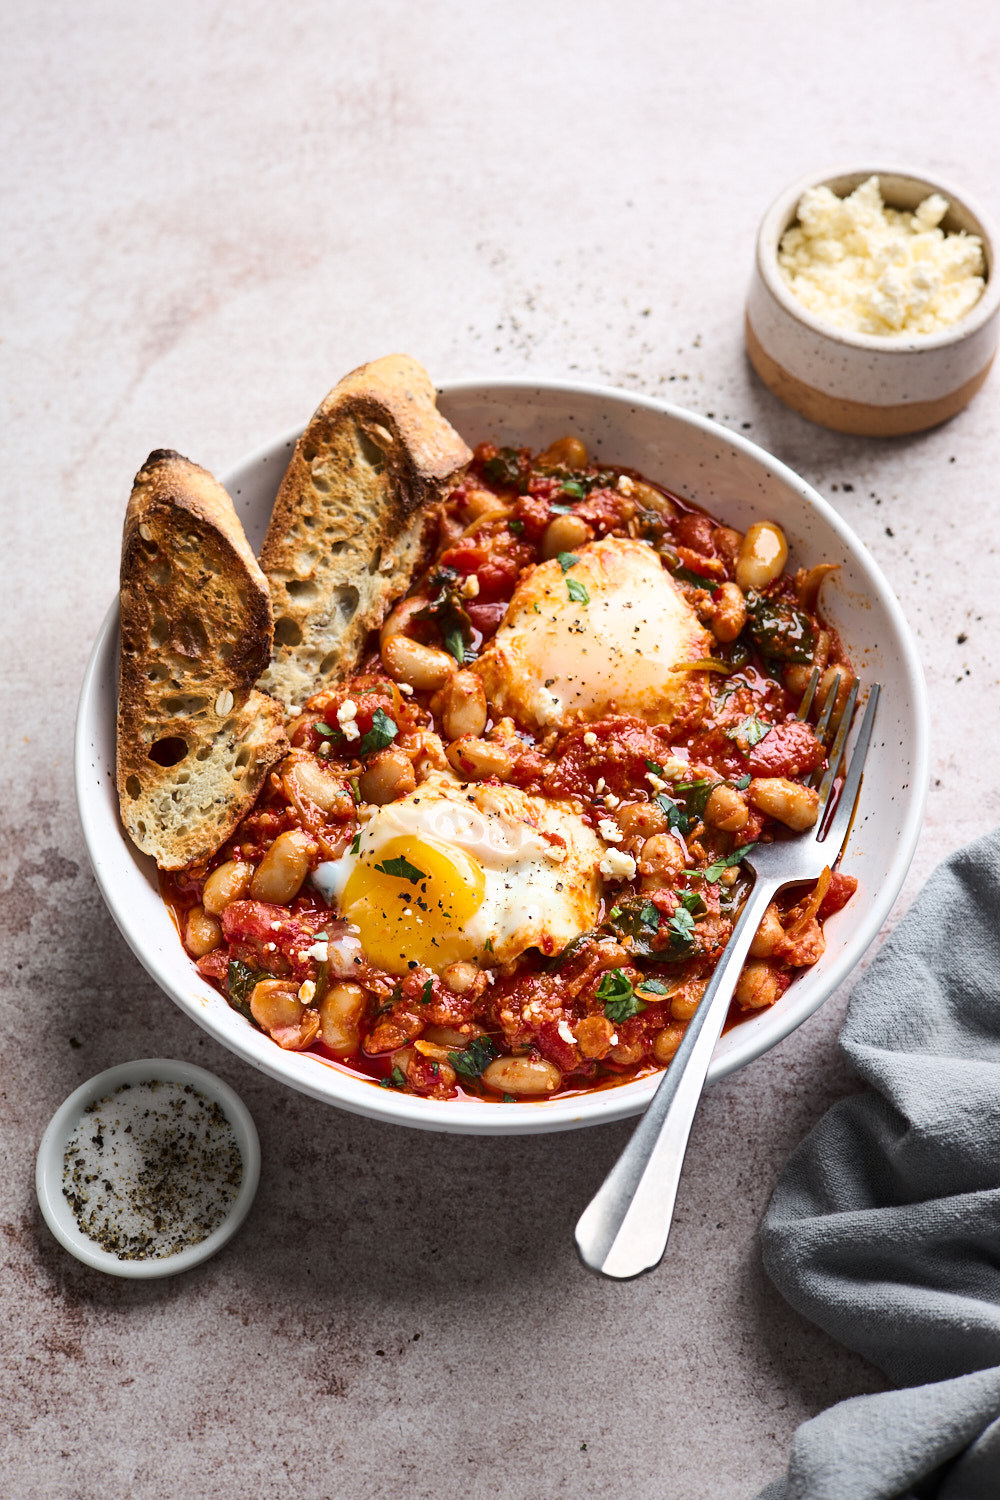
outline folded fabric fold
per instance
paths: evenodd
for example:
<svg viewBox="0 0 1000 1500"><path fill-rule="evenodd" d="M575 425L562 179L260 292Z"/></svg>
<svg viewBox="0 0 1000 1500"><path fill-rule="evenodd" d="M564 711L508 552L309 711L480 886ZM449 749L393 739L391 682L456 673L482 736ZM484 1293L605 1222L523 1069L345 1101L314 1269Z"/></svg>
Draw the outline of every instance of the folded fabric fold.
<svg viewBox="0 0 1000 1500"><path fill-rule="evenodd" d="M1000 829L946 859L875 959L852 995L840 1045L869 1089L836 1104L788 1160L761 1230L766 1269L788 1302L841 1342L865 1356L905 1389L843 1402L797 1429L787 1475L764 1490L759 1500L931 1500L1000 1500Z"/></svg>

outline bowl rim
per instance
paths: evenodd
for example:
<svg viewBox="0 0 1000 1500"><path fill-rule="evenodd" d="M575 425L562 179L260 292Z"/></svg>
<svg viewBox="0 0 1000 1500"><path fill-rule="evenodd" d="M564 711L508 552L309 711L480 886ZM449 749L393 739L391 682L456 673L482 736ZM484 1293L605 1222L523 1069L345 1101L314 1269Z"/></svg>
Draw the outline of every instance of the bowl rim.
<svg viewBox="0 0 1000 1500"><path fill-rule="evenodd" d="M1000 266L997 259L1000 248L1000 231L988 210L962 188L941 177L928 175L923 169L897 164L859 166L854 164L831 167L805 175L783 190L772 202L763 217L757 235L755 255L757 269L770 294L795 321L830 343L871 353L902 355L950 347L975 334L991 320L1000 305ZM845 178L858 177L858 185L872 176L902 177L947 197L950 206L958 205L968 214L983 242L987 265L985 286L980 299L961 320L936 333L900 337L857 333L830 325L811 312L792 292L778 266L777 255L780 239L794 219L799 200L806 190Z"/></svg>
<svg viewBox="0 0 1000 1500"><path fill-rule="evenodd" d="M454 1101L435 1101L370 1087L356 1074L323 1065L297 1075L286 1066L289 1055L250 1028L222 1036L210 1011L159 970L144 943L142 927L123 904L100 854L102 843L97 800L86 795L90 762L86 720L104 655L118 636L118 599L115 595L98 633L84 674L76 722L74 765L77 805L88 853L103 897L123 937L156 984L195 1022L240 1058L284 1085L352 1112L416 1128L468 1134L535 1134L607 1123L641 1114L658 1086L662 1071L616 1088L534 1102L529 1109L508 1110L500 1104L473 1102L456 1110ZM892 621L906 668L917 728L908 812L893 854L889 877L873 895L865 917L851 940L832 960L821 990L808 1005L774 1020L765 1045L749 1032L712 1061L707 1082L717 1082L770 1050L806 1020L848 976L878 933L905 879L922 825L929 780L929 716L925 682L914 637L886 577L858 537L827 501L791 468L748 439L717 422L660 399L601 384L557 377L492 376L459 378L435 382L441 397L522 392L586 397L648 411L696 429L730 446L792 488L844 542L869 591L879 596ZM305 428L301 423L253 449L222 475L221 482L235 496L235 478L292 446ZM366 1087L364 1095L341 1097L331 1093L329 1080L343 1076Z"/></svg>
<svg viewBox="0 0 1000 1500"><path fill-rule="evenodd" d="M61 1245L83 1263L108 1274L127 1279L146 1280L176 1275L206 1261L227 1243L243 1223L255 1199L260 1177L260 1146L256 1127L247 1107L231 1087L206 1069L180 1059L142 1058L119 1064L91 1077L72 1091L57 1109L43 1132L36 1158L35 1184L39 1205L47 1226ZM242 1160L243 1172L240 1188L224 1220L204 1240L162 1259L123 1260L103 1249L80 1228L62 1190L64 1157L67 1140L87 1105L111 1093L125 1083L134 1084L153 1080L189 1084L221 1106L234 1132Z"/></svg>

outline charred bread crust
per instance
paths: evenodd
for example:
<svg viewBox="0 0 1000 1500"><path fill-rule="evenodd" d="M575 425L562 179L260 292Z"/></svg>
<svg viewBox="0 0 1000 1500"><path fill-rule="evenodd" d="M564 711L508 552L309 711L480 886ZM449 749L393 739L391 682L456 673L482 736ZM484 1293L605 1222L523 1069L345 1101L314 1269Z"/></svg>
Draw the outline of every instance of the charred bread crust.
<svg viewBox="0 0 1000 1500"><path fill-rule="evenodd" d="M364 365L345 377L324 400L298 442L277 497L260 559L270 586L275 618L274 657L260 684L290 707L302 703L325 679L342 677L354 670L369 632L380 625L390 605L406 590L429 545L433 506L473 455L462 439L437 411L435 388L423 367L406 355L393 355Z"/></svg>
<svg viewBox="0 0 1000 1500"><path fill-rule="evenodd" d="M171 450L155 450L137 474L125 518L120 581L121 645L119 679L117 778L122 821L133 842L165 869L178 869L217 850L250 808L271 766L288 751L282 706L253 687L271 654L272 618L268 588L227 493L207 471Z"/></svg>

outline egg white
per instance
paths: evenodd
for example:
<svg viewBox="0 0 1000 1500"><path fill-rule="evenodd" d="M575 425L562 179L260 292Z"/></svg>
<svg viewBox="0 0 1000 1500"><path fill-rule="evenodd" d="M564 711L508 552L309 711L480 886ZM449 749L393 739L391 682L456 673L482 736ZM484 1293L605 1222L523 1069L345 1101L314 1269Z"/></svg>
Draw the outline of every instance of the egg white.
<svg viewBox="0 0 1000 1500"><path fill-rule="evenodd" d="M650 723L667 723L699 709L709 693L704 673L678 670L682 665L709 656L713 641L649 544L626 538L608 537L579 549L574 563L565 570L558 558L532 568L517 587L501 626L473 668L482 678L488 700L496 710L535 730L564 724L573 719L595 720L610 711L643 716Z"/></svg>

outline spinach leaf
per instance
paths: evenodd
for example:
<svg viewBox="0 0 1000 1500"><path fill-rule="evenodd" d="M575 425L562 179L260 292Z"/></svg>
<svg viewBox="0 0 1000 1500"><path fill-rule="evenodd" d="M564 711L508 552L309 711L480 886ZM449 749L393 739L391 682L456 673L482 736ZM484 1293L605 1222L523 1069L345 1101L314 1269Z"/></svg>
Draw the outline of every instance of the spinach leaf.
<svg viewBox="0 0 1000 1500"><path fill-rule="evenodd" d="M501 447L497 454L486 461L483 466L483 473L493 482L506 488L514 488L523 493L526 480L526 468L517 449L510 447Z"/></svg>
<svg viewBox="0 0 1000 1500"><path fill-rule="evenodd" d="M250 1009L250 999L256 984L262 980L275 977L266 971L254 969L239 959L230 959L227 975L227 997L229 1004L256 1027L260 1029Z"/></svg>
<svg viewBox="0 0 1000 1500"><path fill-rule="evenodd" d="M768 658L785 663L810 664L815 650L815 633L810 619L804 612L788 601L769 598L752 590L747 594L747 631L763 655Z"/></svg>

